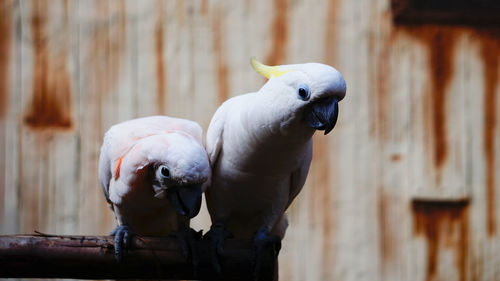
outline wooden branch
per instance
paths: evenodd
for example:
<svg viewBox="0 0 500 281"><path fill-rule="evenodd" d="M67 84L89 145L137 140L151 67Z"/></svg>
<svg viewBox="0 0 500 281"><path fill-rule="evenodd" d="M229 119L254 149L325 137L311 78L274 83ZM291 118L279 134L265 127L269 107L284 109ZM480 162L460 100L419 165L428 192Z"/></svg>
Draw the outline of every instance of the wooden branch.
<svg viewBox="0 0 500 281"><path fill-rule="evenodd" d="M122 263L117 263L114 258L114 251L113 238L109 236L66 236L44 235L13 235L9 236L0 236L0 278L65 278L88 279L163 279L252 280L251 251L251 241L246 240L228 239L225 244L224 260L222 261L223 271L221 276L217 276L213 270L209 257L209 241L198 241L200 263L197 277L193 275L192 264L185 259L177 239L172 237L142 237L133 239L131 248L126 254ZM262 269L261 280L272 280L277 262L270 251L266 255Z"/></svg>

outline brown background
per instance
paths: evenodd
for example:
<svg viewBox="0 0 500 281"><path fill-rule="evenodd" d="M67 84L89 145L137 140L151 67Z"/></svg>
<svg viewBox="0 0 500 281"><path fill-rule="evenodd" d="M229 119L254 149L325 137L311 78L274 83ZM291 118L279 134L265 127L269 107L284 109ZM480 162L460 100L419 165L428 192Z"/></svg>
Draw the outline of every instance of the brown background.
<svg viewBox="0 0 500 281"><path fill-rule="evenodd" d="M217 106L229 97L258 89L264 82L249 66L250 55L270 64L295 63L314 61L332 64L344 74L348 86L347 97L341 104L339 122L330 136L315 135L313 164L305 188L289 210L290 224L280 258L281 280L500 280L500 180L499 77L500 34L498 29L457 26L424 25L398 26L393 24L389 0L353 0L165 1L23 1L1 0L0 8L0 234L43 232L63 234L106 234L115 226L114 219L106 204L97 179L97 161L103 133L114 123L139 116L163 114L196 120L205 130ZM210 224L207 214L203 213L193 222L196 228L207 228Z"/></svg>

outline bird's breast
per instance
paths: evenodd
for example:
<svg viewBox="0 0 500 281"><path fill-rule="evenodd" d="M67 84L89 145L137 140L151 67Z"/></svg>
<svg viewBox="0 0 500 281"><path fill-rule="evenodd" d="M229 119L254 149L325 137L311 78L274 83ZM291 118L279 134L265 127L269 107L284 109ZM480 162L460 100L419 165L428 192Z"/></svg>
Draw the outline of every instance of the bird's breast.
<svg viewBox="0 0 500 281"><path fill-rule="evenodd" d="M303 157L307 150L307 143L296 145L291 145L285 141L279 142L258 143L252 144L245 143L224 145L221 159L226 167L230 169L236 169L245 172L249 172L261 176L263 175L271 177L283 175L288 175L298 167Z"/></svg>

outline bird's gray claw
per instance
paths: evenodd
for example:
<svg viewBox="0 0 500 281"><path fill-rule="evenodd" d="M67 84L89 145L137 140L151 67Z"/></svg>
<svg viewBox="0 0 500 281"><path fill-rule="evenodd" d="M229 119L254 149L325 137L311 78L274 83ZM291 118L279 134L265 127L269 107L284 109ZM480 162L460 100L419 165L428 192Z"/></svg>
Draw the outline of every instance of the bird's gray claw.
<svg viewBox="0 0 500 281"><path fill-rule="evenodd" d="M117 227L109 234L114 237L115 259L120 263L123 259L123 252L126 252L130 246L131 240L133 234L128 226L124 225L121 225Z"/></svg>
<svg viewBox="0 0 500 281"><path fill-rule="evenodd" d="M225 228L224 224L220 223L216 223L211 226L209 231L205 234L204 238L210 240L210 257L212 265L216 273L220 276L222 269L220 261L223 257L224 253L224 243L227 238L231 238L233 237L232 233Z"/></svg>
<svg viewBox="0 0 500 281"><path fill-rule="evenodd" d="M180 243L184 257L192 263L194 276L197 276L199 263L198 252L197 241L201 240L202 236L202 231L198 232L191 228L187 227L180 227L177 231L172 234L176 236Z"/></svg>
<svg viewBox="0 0 500 281"><path fill-rule="evenodd" d="M265 250L269 248L269 247L273 247L273 251L276 259L278 255L281 248L281 241L280 237L274 235L270 235L268 230L263 226L255 233L253 240L252 258L253 268L253 280L259 280L260 276L260 272L262 267L262 264L264 257Z"/></svg>

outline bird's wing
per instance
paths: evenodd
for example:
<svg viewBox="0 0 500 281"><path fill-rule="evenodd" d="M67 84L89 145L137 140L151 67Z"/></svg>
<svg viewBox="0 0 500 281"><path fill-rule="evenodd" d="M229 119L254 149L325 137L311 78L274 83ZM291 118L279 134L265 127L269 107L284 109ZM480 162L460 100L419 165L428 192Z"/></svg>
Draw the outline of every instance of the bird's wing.
<svg viewBox="0 0 500 281"><path fill-rule="evenodd" d="M147 117L136 119L135 123L143 128L151 128L148 130L142 129L146 135L154 133L154 134L163 133L173 130L176 131L181 131L186 133L190 135L194 138L202 145L202 129L200 125L196 122L189 120L179 118L175 118L166 116L150 116L152 117Z"/></svg>
<svg viewBox="0 0 500 281"><path fill-rule="evenodd" d="M289 199L286 208L288 208L294 199L298 194L301 190L306 180L312 158L312 139L308 142L308 147L306 152L304 155L299 168L292 172L291 175L289 195Z"/></svg>
<svg viewBox="0 0 500 281"><path fill-rule="evenodd" d="M209 127L207 131L206 140L206 150L209 157L210 164L214 167L219 155L222 148L224 127L226 119L228 109L227 102L226 102L218 109L212 118Z"/></svg>
<svg viewBox="0 0 500 281"><path fill-rule="evenodd" d="M98 174L99 180L107 202L110 204L112 204L109 197L109 187L112 176L111 169L111 160L109 156L109 139L107 135L106 135L102 146L100 155L99 159Z"/></svg>

